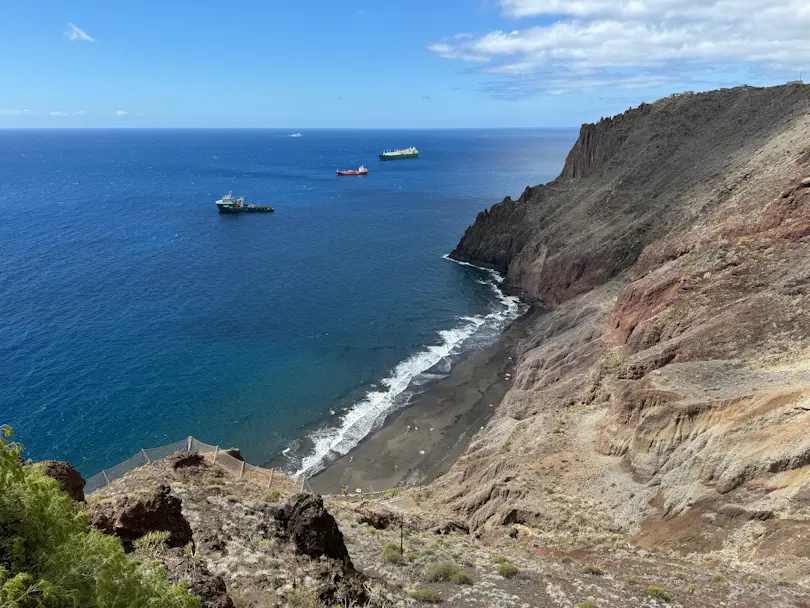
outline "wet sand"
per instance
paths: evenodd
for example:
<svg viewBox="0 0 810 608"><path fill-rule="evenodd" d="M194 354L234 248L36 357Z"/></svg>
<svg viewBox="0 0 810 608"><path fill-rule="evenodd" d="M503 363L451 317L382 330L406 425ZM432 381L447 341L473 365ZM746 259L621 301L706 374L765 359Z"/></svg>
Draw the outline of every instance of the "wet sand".
<svg viewBox="0 0 810 608"><path fill-rule="evenodd" d="M310 479L309 484L314 491L321 493L339 493L344 486L351 492L361 488L365 492L379 491L400 485L412 485L426 482L447 471L465 450L470 440L489 420L512 382L505 374L514 374L515 352L528 327L540 312L530 311L511 324L496 344L472 354L453 369L449 377L441 381L407 407L391 415L381 429L366 438L350 452Z"/></svg>

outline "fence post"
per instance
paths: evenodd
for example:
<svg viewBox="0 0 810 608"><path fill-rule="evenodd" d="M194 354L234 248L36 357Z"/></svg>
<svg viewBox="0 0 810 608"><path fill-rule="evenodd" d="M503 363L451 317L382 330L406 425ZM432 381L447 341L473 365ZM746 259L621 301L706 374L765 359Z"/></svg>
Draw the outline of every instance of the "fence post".
<svg viewBox="0 0 810 608"><path fill-rule="evenodd" d="M191 452L192 442L192 436L189 436L188 439L187 452Z"/></svg>
<svg viewBox="0 0 810 608"><path fill-rule="evenodd" d="M245 466L245 461L242 461L240 470L239 479L242 479L243 474Z"/></svg>
<svg viewBox="0 0 810 608"><path fill-rule="evenodd" d="M151 462L149 458L144 449L141 450L141 451L145 459L147 464L148 464Z"/></svg>
<svg viewBox="0 0 810 608"><path fill-rule="evenodd" d="M218 452L218 446L216 446L215 449L214 457L213 458L213 462L216 463L217 456Z"/></svg>
<svg viewBox="0 0 810 608"><path fill-rule="evenodd" d="M269 482L268 485L268 490L272 488L272 484L274 475L274 469L271 469L270 472Z"/></svg>
<svg viewBox="0 0 810 608"><path fill-rule="evenodd" d="M110 482L107 476L106 471L102 470L102 473L106 483L106 485L110 485Z"/></svg>
<svg viewBox="0 0 810 608"><path fill-rule="evenodd" d="M302 474L302 480L301 485L300 492L303 492L304 488L304 483L306 479L304 474Z"/></svg>

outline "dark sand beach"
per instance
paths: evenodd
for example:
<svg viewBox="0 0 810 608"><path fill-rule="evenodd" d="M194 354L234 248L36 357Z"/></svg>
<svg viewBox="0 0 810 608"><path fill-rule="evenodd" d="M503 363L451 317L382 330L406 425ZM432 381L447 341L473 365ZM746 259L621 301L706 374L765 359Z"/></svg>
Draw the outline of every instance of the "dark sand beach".
<svg viewBox="0 0 810 608"><path fill-rule="evenodd" d="M491 418L496 407L510 387L511 379L506 376L514 373L516 347L524 337L527 328L541 311L529 311L510 325L496 344L473 353L453 369L450 375L407 407L389 417L381 429L367 437L356 448L307 481L313 490L320 493L339 493L344 486L351 492L361 489L365 492L384 490L395 486L422 484L447 471L466 448L472 438Z"/></svg>

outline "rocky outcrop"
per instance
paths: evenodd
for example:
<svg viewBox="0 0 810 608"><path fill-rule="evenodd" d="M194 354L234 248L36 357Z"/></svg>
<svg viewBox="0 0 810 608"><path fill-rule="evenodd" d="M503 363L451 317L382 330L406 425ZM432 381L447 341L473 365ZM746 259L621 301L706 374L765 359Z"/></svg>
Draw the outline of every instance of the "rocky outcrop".
<svg viewBox="0 0 810 608"><path fill-rule="evenodd" d="M230 448L223 451L230 456L240 461L244 461L244 459L239 448Z"/></svg>
<svg viewBox="0 0 810 608"><path fill-rule="evenodd" d="M103 533L114 535L120 538L126 550L132 550L134 541L152 531L166 531L170 533L167 543L168 547L183 547L192 540L192 531L181 510L181 500L171 495L171 489L168 485L160 484L153 491L142 494L118 497L114 501L93 504L91 508L91 524Z"/></svg>
<svg viewBox="0 0 810 608"><path fill-rule="evenodd" d="M198 453L182 453L170 458L170 462L175 470L191 467L202 467L205 462L203 455Z"/></svg>
<svg viewBox="0 0 810 608"><path fill-rule="evenodd" d="M334 518L324 507L322 498L318 495L306 494L299 494L292 497L288 503L273 510L272 515L280 527L279 532L293 543L298 553L315 558L323 556L340 561L353 569L350 558L341 533Z"/></svg>
<svg viewBox="0 0 810 608"><path fill-rule="evenodd" d="M271 508L270 512L277 526L277 536L290 541L296 553L320 560L320 567L316 578L319 582L316 591L319 600L327 605L340 602L363 604L367 599L363 576L356 571L352 563L341 532L334 517L325 509L322 498L318 495L306 494L298 494L291 497L285 505Z"/></svg>
<svg viewBox="0 0 810 608"><path fill-rule="evenodd" d="M84 502L85 498L84 493L84 489L86 482L81 476L81 474L67 462L49 460L36 463L45 475L58 481L61 490L65 492L74 500Z"/></svg>
<svg viewBox="0 0 810 608"><path fill-rule="evenodd" d="M166 567L169 581L174 582L184 581L188 584L190 593L200 598L202 608L234 608L234 603L227 593L226 585L222 577L213 575L201 560L196 560L181 549L177 548L167 550L165 554L160 557Z"/></svg>

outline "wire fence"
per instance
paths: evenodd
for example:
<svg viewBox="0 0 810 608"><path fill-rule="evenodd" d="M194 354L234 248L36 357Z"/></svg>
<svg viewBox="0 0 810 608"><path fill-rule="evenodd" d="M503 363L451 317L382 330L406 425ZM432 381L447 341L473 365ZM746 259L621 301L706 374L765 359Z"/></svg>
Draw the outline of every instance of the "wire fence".
<svg viewBox="0 0 810 608"><path fill-rule="evenodd" d="M200 441L190 436L182 441L151 449L143 449L128 459L87 479L84 493L89 494L104 487L134 469L179 453L200 453L209 461L219 466L231 475L268 489L277 488L292 490L298 486L294 480L277 471L252 465L232 456L218 447Z"/></svg>

